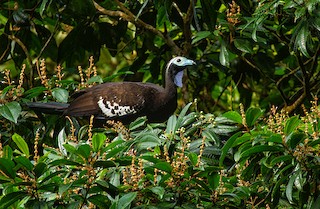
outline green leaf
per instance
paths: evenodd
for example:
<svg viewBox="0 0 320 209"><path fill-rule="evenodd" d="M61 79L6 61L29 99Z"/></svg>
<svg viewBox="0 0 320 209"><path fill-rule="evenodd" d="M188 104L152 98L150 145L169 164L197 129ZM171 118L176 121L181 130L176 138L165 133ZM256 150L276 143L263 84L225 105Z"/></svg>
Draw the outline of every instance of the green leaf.
<svg viewBox="0 0 320 209"><path fill-rule="evenodd" d="M229 58L229 53L226 47L226 45L224 41L222 41L221 44L219 58L219 62L220 60L221 65L228 67L229 67L230 63Z"/></svg>
<svg viewBox="0 0 320 209"><path fill-rule="evenodd" d="M176 126L174 130L175 133L180 127L181 129L182 123L183 125L184 118L188 110L192 104L191 102L187 104L181 111L178 117L176 122Z"/></svg>
<svg viewBox="0 0 320 209"><path fill-rule="evenodd" d="M12 159L13 155L13 153L12 148L8 145L7 145L3 147L2 152L2 157L8 159Z"/></svg>
<svg viewBox="0 0 320 209"><path fill-rule="evenodd" d="M222 113L222 117L224 117L235 122L239 124L242 124L242 117L238 112L234 111L229 111L227 112L223 114Z"/></svg>
<svg viewBox="0 0 320 209"><path fill-rule="evenodd" d="M284 131L285 135L287 136L294 132L299 125L301 121L300 122L299 116L296 115L296 116L291 117L287 120L285 124Z"/></svg>
<svg viewBox="0 0 320 209"><path fill-rule="evenodd" d="M45 163L41 162L39 164L38 162L34 168L34 172L36 176L36 177L40 177L47 169L47 165Z"/></svg>
<svg viewBox="0 0 320 209"><path fill-rule="evenodd" d="M93 137L92 138L92 148L94 152L96 152L100 151L100 148L101 150L106 140L106 135L103 133L94 133Z"/></svg>
<svg viewBox="0 0 320 209"><path fill-rule="evenodd" d="M76 152L76 154L80 155L81 156L85 159L88 159L90 155L91 148L90 145L86 144L83 144L79 146Z"/></svg>
<svg viewBox="0 0 320 209"><path fill-rule="evenodd" d="M100 209L100 207L103 208L109 208L109 207L111 204L111 202L106 195L98 194L93 194L95 195L91 195L88 199L88 201L89 201L95 205L95 206L99 206Z"/></svg>
<svg viewBox="0 0 320 209"><path fill-rule="evenodd" d="M188 154L189 159L194 167L195 166L196 166L198 162L198 155L195 153L192 152Z"/></svg>
<svg viewBox="0 0 320 209"><path fill-rule="evenodd" d="M294 183L298 175L298 173L294 173L290 178L290 179L286 187L286 196L290 204L291 204L295 203L293 201L293 193L292 195Z"/></svg>
<svg viewBox="0 0 320 209"><path fill-rule="evenodd" d="M33 165L30 161L30 160L23 156L19 156L14 159L16 162L20 164L28 170L29 170L29 171L33 169Z"/></svg>
<svg viewBox="0 0 320 209"><path fill-rule="evenodd" d="M224 160L227 155L229 150L233 145L233 144L238 137L240 136L241 132L238 132L236 133L230 137L224 145L221 150L221 154L219 160L219 166L221 166L222 168Z"/></svg>
<svg viewBox="0 0 320 209"><path fill-rule="evenodd" d="M201 31L197 32L193 40L192 39L192 44L194 44L202 40L203 39L204 39L211 35L211 32L209 31Z"/></svg>
<svg viewBox="0 0 320 209"><path fill-rule="evenodd" d="M28 146L24 139L18 134L16 132L12 137L12 139L18 147L23 154L24 154L28 159L30 155Z"/></svg>
<svg viewBox="0 0 320 209"><path fill-rule="evenodd" d="M5 174L12 179L14 179L16 175L16 172L14 170L14 166L15 166L14 162L8 159L2 158L0 158L0 168L1 172Z"/></svg>
<svg viewBox="0 0 320 209"><path fill-rule="evenodd" d="M10 206L16 202L20 201L22 198L23 200L23 198L28 196L28 193L24 191L19 191L15 192L12 192L5 195L1 198L0 203L0 209L6 209L10 207L8 206Z"/></svg>
<svg viewBox="0 0 320 209"><path fill-rule="evenodd" d="M129 130L132 131L137 129L145 125L146 121L146 117L140 117L138 118L129 125Z"/></svg>
<svg viewBox="0 0 320 209"><path fill-rule="evenodd" d="M122 196L119 200L117 205L117 209L123 209L127 208L136 197L137 196L137 192L131 192L129 193L128 193Z"/></svg>
<svg viewBox="0 0 320 209"><path fill-rule="evenodd" d="M48 89L42 86L39 87L35 87L26 91L25 91L24 95L25 94L27 99L35 98L36 97L44 93L44 91L45 91Z"/></svg>
<svg viewBox="0 0 320 209"><path fill-rule="evenodd" d="M95 162L93 166L96 167L108 168L112 167L116 167L116 163L112 161L108 160L105 160L101 161L103 160L99 160Z"/></svg>
<svg viewBox="0 0 320 209"><path fill-rule="evenodd" d="M65 132L65 126L59 133L57 139L58 137L58 145L60 152L66 156L67 155L67 151L65 147L64 146L67 140L67 136Z"/></svg>
<svg viewBox="0 0 320 209"><path fill-rule="evenodd" d="M161 145L161 141L158 136L154 133L144 133L136 139L135 138L138 150L146 150L146 149L155 147Z"/></svg>
<svg viewBox="0 0 320 209"><path fill-rule="evenodd" d="M175 115L171 115L173 116L170 116L167 122L167 124L166 133L171 134L175 133L175 130L177 122L177 117Z"/></svg>
<svg viewBox="0 0 320 209"><path fill-rule="evenodd" d="M9 103L1 105L0 106L0 112L3 117L15 123L17 123L18 118L20 115L22 110L20 104L18 102L14 101Z"/></svg>
<svg viewBox="0 0 320 209"><path fill-rule="evenodd" d="M172 171L172 166L167 162L161 162L157 163L153 166L158 169L166 172L170 174Z"/></svg>
<svg viewBox="0 0 320 209"><path fill-rule="evenodd" d="M150 189L154 194L158 195L158 196L160 200L164 198L163 197L165 193L165 189L163 187L157 186L158 187L153 187Z"/></svg>
<svg viewBox="0 0 320 209"><path fill-rule="evenodd" d="M217 173L210 173L212 174L208 174L208 177L207 175L209 185L212 190L216 190L218 187L220 183L220 180L221 176Z"/></svg>
<svg viewBox="0 0 320 209"><path fill-rule="evenodd" d="M257 119L261 116L262 116L263 112L260 108L250 107L246 112L246 122L249 127L253 126Z"/></svg>
<svg viewBox="0 0 320 209"><path fill-rule="evenodd" d="M90 77L88 81L86 82L89 84L96 83L101 84L99 83L103 83L103 78L102 80L101 76L97 75L97 76Z"/></svg>
<svg viewBox="0 0 320 209"><path fill-rule="evenodd" d="M58 102L67 103L68 101L69 96L69 92L65 89L59 88L56 88L52 89L52 95Z"/></svg>
<svg viewBox="0 0 320 209"><path fill-rule="evenodd" d="M255 146L254 146L243 151L240 155L240 159L242 159L253 155L257 153L260 153L270 151L278 152L282 150L279 147L266 145L257 145Z"/></svg>
<svg viewBox="0 0 320 209"><path fill-rule="evenodd" d="M253 47L250 41L245 39L235 39L234 42L235 47L239 50L246 53L253 54L254 52L254 51L252 47Z"/></svg>
<svg viewBox="0 0 320 209"><path fill-rule="evenodd" d="M299 47L303 55L309 58L310 58L310 56L308 52L307 45L308 38L310 34L310 31L308 29L308 23L303 21L302 20L298 26L296 26L297 34L295 38L295 48Z"/></svg>

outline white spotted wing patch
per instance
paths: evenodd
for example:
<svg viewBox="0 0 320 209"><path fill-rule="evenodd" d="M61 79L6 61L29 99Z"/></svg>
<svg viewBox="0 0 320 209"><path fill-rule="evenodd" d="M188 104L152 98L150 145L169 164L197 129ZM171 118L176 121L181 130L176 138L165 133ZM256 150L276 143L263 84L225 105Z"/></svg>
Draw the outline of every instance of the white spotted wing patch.
<svg viewBox="0 0 320 209"><path fill-rule="evenodd" d="M103 97L100 97L98 102L97 102L99 107L105 116L109 117L122 116L130 114L133 114L137 112L133 106L120 105L120 104L114 101L104 101Z"/></svg>

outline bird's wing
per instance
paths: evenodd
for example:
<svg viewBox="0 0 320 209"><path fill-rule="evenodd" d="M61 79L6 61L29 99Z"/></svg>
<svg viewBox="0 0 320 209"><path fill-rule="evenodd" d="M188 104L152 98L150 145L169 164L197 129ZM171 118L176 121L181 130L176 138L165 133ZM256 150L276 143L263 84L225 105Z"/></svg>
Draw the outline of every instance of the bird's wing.
<svg viewBox="0 0 320 209"><path fill-rule="evenodd" d="M107 118L119 117L123 117L128 115L139 114L145 109L148 100L150 100L150 93L152 93L152 85L147 87L144 85L128 82L120 82L118 83L108 83L99 85L89 89L84 93L78 97L71 103L66 112L67 115L76 116L102 115Z"/></svg>

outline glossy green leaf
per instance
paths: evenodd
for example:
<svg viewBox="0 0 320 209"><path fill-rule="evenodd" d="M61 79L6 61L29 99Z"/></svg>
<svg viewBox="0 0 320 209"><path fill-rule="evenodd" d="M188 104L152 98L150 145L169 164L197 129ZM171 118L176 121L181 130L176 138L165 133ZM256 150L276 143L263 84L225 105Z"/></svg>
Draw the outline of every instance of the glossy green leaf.
<svg viewBox="0 0 320 209"><path fill-rule="evenodd" d="M97 75L98 76L94 76L90 77L88 81L86 82L89 84L98 83L99 84L103 83L103 78L102 80L101 76Z"/></svg>
<svg viewBox="0 0 320 209"><path fill-rule="evenodd" d="M97 152L101 150L106 140L106 135L103 133L94 133L92 137L92 148L94 152Z"/></svg>
<svg viewBox="0 0 320 209"><path fill-rule="evenodd" d="M229 53L226 47L226 44L222 41L220 49L219 60L221 64L222 65L228 67L229 67L230 63L229 57Z"/></svg>
<svg viewBox="0 0 320 209"><path fill-rule="evenodd" d="M2 150L2 157L8 159L12 159L13 155L13 151L11 147L8 145L7 145L3 147Z"/></svg>
<svg viewBox="0 0 320 209"><path fill-rule="evenodd" d="M112 167L116 167L116 163L113 161L107 160L101 161L103 160L99 160L95 162L93 166L96 167L108 168Z"/></svg>
<svg viewBox="0 0 320 209"><path fill-rule="evenodd" d="M194 44L206 38L212 34L211 31L201 31L197 33L196 34L193 40L192 39L192 44Z"/></svg>
<svg viewBox="0 0 320 209"><path fill-rule="evenodd" d="M239 124L242 124L242 117L238 112L234 111L229 111L227 112L222 114L222 117L224 117L235 122Z"/></svg>
<svg viewBox="0 0 320 209"><path fill-rule="evenodd" d="M129 130L132 131L137 129L145 125L146 121L146 117L140 117L138 118L129 125Z"/></svg>
<svg viewBox="0 0 320 209"><path fill-rule="evenodd" d="M294 173L290 178L290 179L287 185L286 186L286 196L288 199L289 203L293 204L293 189L294 183L297 177L298 173Z"/></svg>
<svg viewBox="0 0 320 209"><path fill-rule="evenodd" d="M5 195L0 199L0 209L6 209L13 204L28 196L28 193L24 191L19 191L15 192L12 192Z"/></svg>
<svg viewBox="0 0 320 209"><path fill-rule="evenodd" d="M293 132L294 132L301 122L299 118L300 117L296 115L296 116L291 117L287 120L285 124L284 131L285 135L287 135L287 136L291 134Z"/></svg>
<svg viewBox="0 0 320 209"><path fill-rule="evenodd" d="M193 166L196 166L198 162L198 155L195 153L192 152L188 154L188 157Z"/></svg>
<svg viewBox="0 0 320 209"><path fill-rule="evenodd" d="M128 193L122 196L119 200L117 205L117 209L124 209L128 207L130 204L131 206L131 202L136 198L137 194L136 192L132 192Z"/></svg>
<svg viewBox="0 0 320 209"><path fill-rule="evenodd" d="M33 169L33 164L30 162L31 161L24 156L19 156L14 159L18 164L20 164L28 170L29 170L29 171Z"/></svg>
<svg viewBox="0 0 320 209"><path fill-rule="evenodd" d="M172 166L167 162L160 162L158 163L157 163L153 166L156 168L160 170L164 171L168 173L171 173L172 171Z"/></svg>
<svg viewBox="0 0 320 209"><path fill-rule="evenodd" d="M68 101L69 96L69 92L65 89L61 88L56 88L52 89L52 95L56 100L56 101L64 103L67 103Z"/></svg>
<svg viewBox="0 0 320 209"><path fill-rule="evenodd" d="M17 124L18 118L20 115L22 110L20 104L17 102L15 101L0 105L0 114L5 118Z"/></svg>
<svg viewBox="0 0 320 209"><path fill-rule="evenodd" d="M37 86L39 87L35 87L24 92L24 96L25 95L27 96L25 97L29 99L34 98L44 93L44 91L45 91L48 89L42 86Z"/></svg>
<svg viewBox="0 0 320 209"><path fill-rule="evenodd" d="M180 127L181 129L184 119L184 118L187 112L192 104L191 102L186 105L185 106L181 111L179 114L179 115L176 122L176 126L174 130L175 133Z"/></svg>
<svg viewBox="0 0 320 209"><path fill-rule="evenodd" d="M209 185L212 190L216 190L219 186L220 182L220 178L221 178L219 174L217 173L210 173L212 174L208 174L208 181Z"/></svg>
<svg viewBox="0 0 320 209"><path fill-rule="evenodd" d="M154 194L158 195L158 196L160 200L163 199L165 192L166 192L164 188L159 186L155 187L153 187L150 189Z"/></svg>
<svg viewBox="0 0 320 209"><path fill-rule="evenodd" d="M308 23L304 22L300 22L300 24L296 26L296 32L297 34L295 38L295 47L300 49L303 55L309 58L310 56L308 52L307 41L308 43L308 38L310 34L310 31L308 29Z"/></svg>
<svg viewBox="0 0 320 209"><path fill-rule="evenodd" d="M253 126L255 122L256 122L258 118L262 116L263 112L260 108L250 107L246 112L246 122L249 127Z"/></svg>
<svg viewBox="0 0 320 209"><path fill-rule="evenodd" d="M26 142L19 134L15 133L12 137L12 139L15 143L21 152L22 152L28 159L30 155L29 150L28 144Z"/></svg>
<svg viewBox="0 0 320 209"><path fill-rule="evenodd" d="M252 43L248 40L244 39L235 39L234 42L235 47L239 50L246 53L253 54L254 52Z"/></svg>
<svg viewBox="0 0 320 209"><path fill-rule="evenodd" d="M42 162L38 163L37 163L34 168L34 172L36 176L36 177L40 177L46 170L47 168L47 164L46 164Z"/></svg>
<svg viewBox="0 0 320 209"><path fill-rule="evenodd" d="M219 166L223 166L224 159L225 159L230 149L233 145L233 144L238 137L240 136L241 132L238 132L236 133L230 137L224 145L221 150L221 154L219 160Z"/></svg>
<svg viewBox="0 0 320 209"><path fill-rule="evenodd" d="M88 159L90 155L91 148L90 145L86 144L83 144L79 146L76 152L76 154L80 155L81 156L85 159Z"/></svg>
<svg viewBox="0 0 320 209"><path fill-rule="evenodd" d="M175 133L176 130L177 118L175 115L171 115L173 116L170 116L167 122L167 124L166 133L170 134Z"/></svg>
<svg viewBox="0 0 320 209"><path fill-rule="evenodd" d="M267 152L269 151L278 152L282 150L280 148L276 146L262 145L257 145L255 146L254 146L248 149L244 150L243 151L240 155L240 159L242 159L256 154L257 153Z"/></svg>
<svg viewBox="0 0 320 209"><path fill-rule="evenodd" d="M4 174L12 179L14 179L16 175L16 173L14 169L15 164L14 163L14 162L8 159L2 158L0 158L0 169L3 173Z"/></svg>
<svg viewBox="0 0 320 209"><path fill-rule="evenodd" d="M110 204L111 206L111 201L109 199L106 195L98 194L93 194L95 195L91 195L88 199L89 202L93 203L93 204L102 208L109 208Z"/></svg>

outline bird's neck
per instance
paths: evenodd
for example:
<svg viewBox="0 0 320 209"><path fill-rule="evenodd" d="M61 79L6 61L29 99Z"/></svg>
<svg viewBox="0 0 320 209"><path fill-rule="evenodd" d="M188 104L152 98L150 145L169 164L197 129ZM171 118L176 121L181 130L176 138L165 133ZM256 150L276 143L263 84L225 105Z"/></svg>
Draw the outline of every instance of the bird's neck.
<svg viewBox="0 0 320 209"><path fill-rule="evenodd" d="M169 97L175 97L177 93L177 88L173 80L173 75L171 75L169 70L168 69L165 75L165 79L164 90L165 95Z"/></svg>

